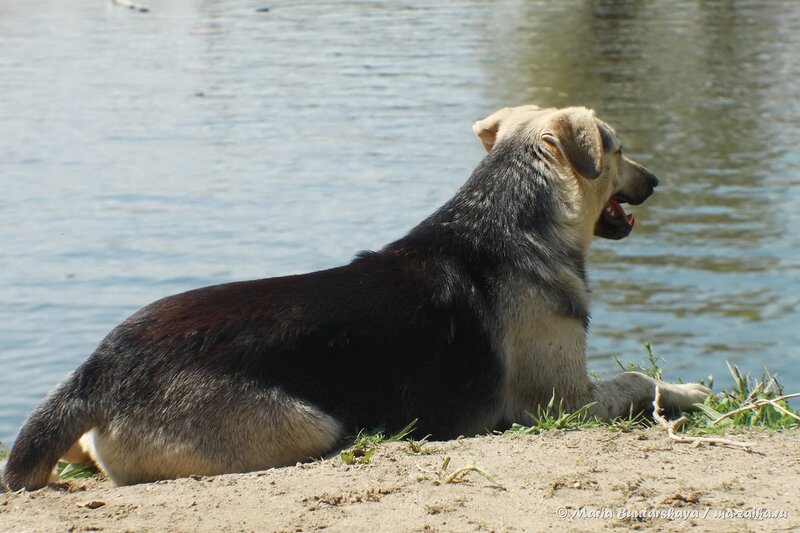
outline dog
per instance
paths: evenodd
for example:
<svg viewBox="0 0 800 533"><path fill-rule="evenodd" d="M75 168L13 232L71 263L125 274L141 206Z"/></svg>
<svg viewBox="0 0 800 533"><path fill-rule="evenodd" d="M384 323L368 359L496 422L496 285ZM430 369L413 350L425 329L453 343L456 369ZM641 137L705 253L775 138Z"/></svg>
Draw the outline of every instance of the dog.
<svg viewBox="0 0 800 533"><path fill-rule="evenodd" d="M680 412L705 399L711 390L697 384L667 384L631 371L604 382L587 377L585 349L589 322L589 296L585 260L593 236L622 240L636 223L620 204L639 205L651 195L659 182L651 172L625 156L615 131L586 107L545 108L530 105L500 109L472 127L488 153L456 195L400 239L375 252L362 252L348 265L306 274L211 286L168 297L140 309L108 334L93 354L34 410L22 427L5 468L5 483L12 490L44 487L57 460L79 441L115 484L125 485L171 478L262 470L325 456L341 447L343 437L363 428L399 429L416 419L416 432L441 440L506 428L513 423L530 423L532 414L554 397L570 410L589 404L588 414L607 420L652 408L656 385L660 386L662 407Z"/></svg>

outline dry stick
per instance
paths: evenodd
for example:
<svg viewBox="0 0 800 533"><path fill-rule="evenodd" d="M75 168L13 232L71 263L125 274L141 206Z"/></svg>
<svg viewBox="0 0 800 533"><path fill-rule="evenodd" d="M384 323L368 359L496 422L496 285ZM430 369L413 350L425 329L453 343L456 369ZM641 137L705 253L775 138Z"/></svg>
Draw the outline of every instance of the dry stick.
<svg viewBox="0 0 800 533"><path fill-rule="evenodd" d="M124 7L129 8L127 9L134 10L140 12L149 12L149 8L146 6L134 3L127 0L112 0L112 2Z"/></svg>
<svg viewBox="0 0 800 533"><path fill-rule="evenodd" d="M488 472L474 465L464 467L460 468L449 475L442 481L446 484L454 483L456 482L470 472L476 472L490 482L493 487L505 490L505 487L501 484Z"/></svg>
<svg viewBox="0 0 800 533"><path fill-rule="evenodd" d="M800 421L800 416L777 404L777 400L767 400L775 409L786 415L796 419L796 420Z"/></svg>
<svg viewBox="0 0 800 533"><path fill-rule="evenodd" d="M507 489L489 472L475 465L471 465L460 468L448 475L446 473L450 463L451 458L447 455L438 471L426 469L417 464L417 469L427 474L424 478L431 479L436 485L456 483L469 472L476 472L490 482L493 487L503 490Z"/></svg>
<svg viewBox="0 0 800 533"><path fill-rule="evenodd" d="M666 429L668 434L669 438L676 442L693 444L694 448L703 444L714 445L718 444L742 448L748 451L755 445L751 443L735 441L721 438L699 437L693 437L676 435L674 431L688 421L684 415L675 421L669 422L660 415L660 387L656 386L653 404L654 409L653 414L654 419L658 424Z"/></svg>
<svg viewBox="0 0 800 533"><path fill-rule="evenodd" d="M782 413L798 420L800 420L800 416L785 409L777 404L776 402L783 401L787 399L796 398L800 397L800 393L796 393L792 394L786 395L773 399L761 399L751 404L742 407L724 414L712 421L711 425L716 424L723 420L731 417L738 413L754 409L765 405L770 404Z"/></svg>

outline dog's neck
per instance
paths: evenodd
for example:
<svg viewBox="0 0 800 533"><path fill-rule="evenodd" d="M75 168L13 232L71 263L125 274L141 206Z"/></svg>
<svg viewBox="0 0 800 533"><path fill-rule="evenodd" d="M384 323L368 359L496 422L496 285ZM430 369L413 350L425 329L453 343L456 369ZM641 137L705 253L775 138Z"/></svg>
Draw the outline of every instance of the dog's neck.
<svg viewBox="0 0 800 533"><path fill-rule="evenodd" d="M465 264L480 262L480 268L497 271L491 276L520 275L534 276L543 280L563 278L565 271L573 272L586 290L585 257L588 246L582 227L576 227L573 213L579 206L572 204L580 199L571 191L564 191L557 170L547 156L531 151L529 143L516 143L509 139L493 148L454 197L410 232L406 237L392 244L390 248L423 247L439 254L453 256Z"/></svg>
<svg viewBox="0 0 800 533"><path fill-rule="evenodd" d="M599 196L601 192L591 190L597 185L576 175L574 170L556 146L537 139L533 143L535 156L545 161L548 168L548 175L559 182L554 188L554 192L558 196L563 215L562 221L568 238L583 250L584 255L587 254L593 240L596 223L601 214L602 206L590 200L595 196Z"/></svg>
<svg viewBox="0 0 800 533"><path fill-rule="evenodd" d="M591 184L586 184L585 180L577 179L569 166L560 168L555 175L561 182L561 186L556 188L556 193L560 198L564 207L564 217L563 224L566 232L570 235L569 239L577 245L586 256L594 238L595 226L603 208L591 199L599 194L590 190Z"/></svg>

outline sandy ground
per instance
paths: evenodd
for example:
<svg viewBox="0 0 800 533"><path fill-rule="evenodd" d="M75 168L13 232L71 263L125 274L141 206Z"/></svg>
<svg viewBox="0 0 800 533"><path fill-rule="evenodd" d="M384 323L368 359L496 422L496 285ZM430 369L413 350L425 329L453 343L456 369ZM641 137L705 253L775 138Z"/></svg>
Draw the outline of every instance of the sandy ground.
<svg viewBox="0 0 800 533"><path fill-rule="evenodd" d="M407 442L380 446L369 464L346 466L340 458L257 473L193 478L116 488L104 479L77 480L31 493L0 494L0 531L542 531L591 531L611 528L676 531L692 526L711 531L800 531L800 433L764 432L737 436L755 443L753 452L721 447L694 447L671 442L660 428L619 434L605 430L550 432L529 436L489 436L425 445L423 455L411 455ZM450 483L439 483L462 467L480 465L503 485L500 489L478 473L467 471ZM451 460L443 476L438 472L447 456Z"/></svg>

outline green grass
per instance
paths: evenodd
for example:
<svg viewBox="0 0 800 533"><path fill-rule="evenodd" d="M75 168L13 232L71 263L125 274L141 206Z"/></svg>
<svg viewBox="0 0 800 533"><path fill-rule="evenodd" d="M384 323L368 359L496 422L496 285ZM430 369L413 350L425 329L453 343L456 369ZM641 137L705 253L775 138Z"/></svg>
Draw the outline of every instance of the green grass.
<svg viewBox="0 0 800 533"><path fill-rule="evenodd" d="M407 454L416 456L433 454L439 452L438 448L429 444L428 439L431 435L427 435L420 439L416 439L409 437L406 441L408 447L406 451Z"/></svg>
<svg viewBox="0 0 800 533"><path fill-rule="evenodd" d="M368 464L371 460L377 448L380 444L392 442L398 442L404 439L414 431L417 422L416 418L395 434L387 435L381 430L366 431L362 430L356 436L352 437L353 444L339 454L344 463L349 465L360 464Z"/></svg>
<svg viewBox="0 0 800 533"><path fill-rule="evenodd" d="M88 478L97 474L98 470L94 465L80 464L74 464L63 461L59 461L56 467L56 471L60 479L64 480L82 478Z"/></svg>
<svg viewBox="0 0 800 533"><path fill-rule="evenodd" d="M514 434L536 434L545 430L558 430L581 429L593 427L599 427L603 425L597 418L589 416L588 411L593 404L588 404L571 413L564 409L563 402L559 401L557 409L555 405L555 391L546 407L538 406L536 413L530 413L534 423L529 426L516 423L505 433Z"/></svg>
<svg viewBox="0 0 800 533"><path fill-rule="evenodd" d="M661 380L663 373L661 366L660 368L659 360L664 363L664 360L655 356L653 352L651 344L645 342L644 346L647 353L646 360L642 363L638 363L628 362L624 364L617 358L614 359L615 363L624 371L629 372L634 371L641 372L655 379Z"/></svg>
<svg viewBox="0 0 800 533"><path fill-rule="evenodd" d="M0 461L7 459L9 455L10 451L0 440Z"/></svg>
<svg viewBox="0 0 800 533"><path fill-rule="evenodd" d="M742 373L736 365L727 364L734 381L734 387L711 395L695 412L686 414L688 421L684 430L690 434L722 433L731 430L762 428L780 430L800 428L800 414L789 406L782 389L775 377L765 369L757 380L748 373Z"/></svg>

